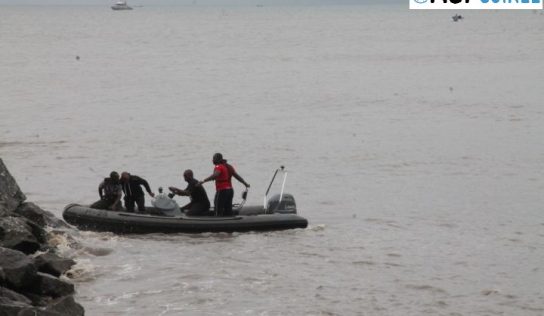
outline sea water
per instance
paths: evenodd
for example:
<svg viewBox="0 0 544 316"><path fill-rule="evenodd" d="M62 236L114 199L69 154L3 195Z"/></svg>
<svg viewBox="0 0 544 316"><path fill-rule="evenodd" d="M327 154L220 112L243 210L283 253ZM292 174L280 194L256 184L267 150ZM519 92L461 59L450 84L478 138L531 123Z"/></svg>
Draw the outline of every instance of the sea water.
<svg viewBox="0 0 544 316"><path fill-rule="evenodd" d="M212 173L212 154L221 151L251 185L248 204L260 204L273 171L283 164L288 172L286 191L295 196L299 214L309 219L310 228L268 233L120 236L114 234L72 231L73 239L55 237L63 252L76 257L79 263L71 273L79 301L91 315L544 315L544 178L544 112L542 95L544 78L544 17L537 12L466 12L464 21L452 22L452 12L410 12L405 6L181 7L143 7L117 13L106 7L0 7L0 155L30 199L59 216L67 203L90 203L97 199L97 184L113 170L126 171L147 178L155 192L159 186L184 187L182 171L191 167L199 180ZM205 184L209 196L214 194L213 184ZM243 186L235 184L237 202Z"/></svg>

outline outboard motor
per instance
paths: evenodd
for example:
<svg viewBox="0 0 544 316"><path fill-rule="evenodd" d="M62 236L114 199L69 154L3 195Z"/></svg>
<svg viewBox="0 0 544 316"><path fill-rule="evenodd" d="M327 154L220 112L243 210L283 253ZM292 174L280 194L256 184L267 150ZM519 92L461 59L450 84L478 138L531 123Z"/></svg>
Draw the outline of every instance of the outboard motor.
<svg viewBox="0 0 544 316"><path fill-rule="evenodd" d="M154 215L161 215L172 216L181 215L180 207L175 200L173 200L171 196L164 193L162 187L159 187L159 192L151 202L154 207L156 208L155 212L150 212Z"/></svg>
<svg viewBox="0 0 544 316"><path fill-rule="evenodd" d="M290 194L284 193L282 197L279 193L274 195L268 200L266 211L267 209L267 213L297 214L295 198ZM280 195L282 200L280 202Z"/></svg>

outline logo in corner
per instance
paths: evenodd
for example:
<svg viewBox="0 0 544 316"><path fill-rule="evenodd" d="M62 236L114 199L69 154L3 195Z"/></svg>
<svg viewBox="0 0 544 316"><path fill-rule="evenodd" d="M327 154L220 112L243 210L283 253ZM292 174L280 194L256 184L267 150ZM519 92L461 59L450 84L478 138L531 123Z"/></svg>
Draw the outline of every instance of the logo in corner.
<svg viewBox="0 0 544 316"><path fill-rule="evenodd" d="M543 9L543 0L410 0L410 9L421 9L425 10L442 9L464 10L465 9L490 10L517 10L522 9L539 10Z"/></svg>

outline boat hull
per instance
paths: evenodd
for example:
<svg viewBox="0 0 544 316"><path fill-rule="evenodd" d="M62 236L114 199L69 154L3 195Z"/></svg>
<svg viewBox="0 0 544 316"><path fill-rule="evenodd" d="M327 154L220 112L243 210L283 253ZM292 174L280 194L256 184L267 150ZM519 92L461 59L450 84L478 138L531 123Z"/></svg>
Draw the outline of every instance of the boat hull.
<svg viewBox="0 0 544 316"><path fill-rule="evenodd" d="M124 234L173 233L231 232L263 231L282 230L300 228L306 228L308 224L306 219L295 214L277 214L243 215L228 217L192 217L184 216L171 217L123 212L118 212L94 209L76 204L70 204L64 208L63 217L66 221L82 230L103 231Z"/></svg>
<svg viewBox="0 0 544 316"><path fill-rule="evenodd" d="M122 10L131 10L134 8L127 6L112 6L112 8L111 6L112 10L117 10L115 11Z"/></svg>

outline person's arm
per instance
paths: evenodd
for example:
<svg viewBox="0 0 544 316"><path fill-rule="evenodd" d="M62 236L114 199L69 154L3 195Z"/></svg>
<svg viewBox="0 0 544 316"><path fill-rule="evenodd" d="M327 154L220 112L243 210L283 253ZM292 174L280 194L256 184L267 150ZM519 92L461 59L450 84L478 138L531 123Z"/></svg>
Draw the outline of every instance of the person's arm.
<svg viewBox="0 0 544 316"><path fill-rule="evenodd" d="M103 180L99 185L98 187L98 191L101 201L103 198L103 191L105 184Z"/></svg>
<svg viewBox="0 0 544 316"><path fill-rule="evenodd" d="M204 183L214 180L220 175L220 171L218 169L214 169L214 170L213 174L198 183L201 185Z"/></svg>
<svg viewBox="0 0 544 316"><path fill-rule="evenodd" d="M190 194L190 192L186 190L179 189L175 187L169 187L169 190L175 194L177 195L184 196L189 196Z"/></svg>
<svg viewBox="0 0 544 316"><path fill-rule="evenodd" d="M250 186L235 170L231 165L228 165L229 170L233 177L236 179L246 187L249 188Z"/></svg>
<svg viewBox="0 0 544 316"><path fill-rule="evenodd" d="M139 184L143 185L150 196L154 197L155 194L152 192L148 183L145 179L141 178L139 178Z"/></svg>
<svg viewBox="0 0 544 316"><path fill-rule="evenodd" d="M236 172L235 170L233 174L232 172L233 177L237 179L240 182L246 187L249 188L250 186L251 185L247 183L240 175L236 173Z"/></svg>

